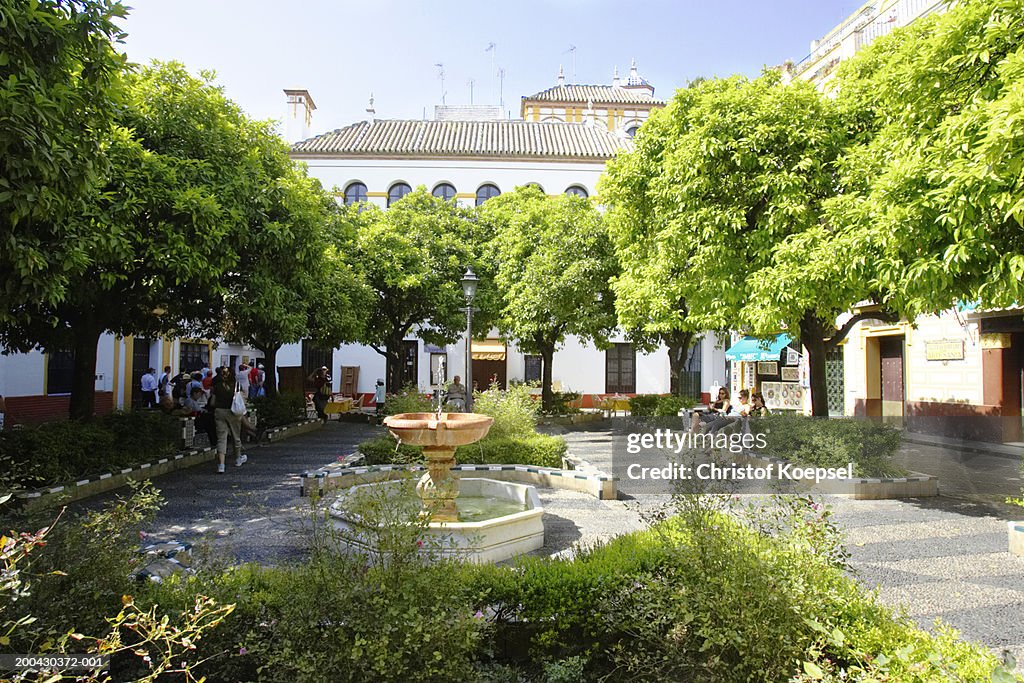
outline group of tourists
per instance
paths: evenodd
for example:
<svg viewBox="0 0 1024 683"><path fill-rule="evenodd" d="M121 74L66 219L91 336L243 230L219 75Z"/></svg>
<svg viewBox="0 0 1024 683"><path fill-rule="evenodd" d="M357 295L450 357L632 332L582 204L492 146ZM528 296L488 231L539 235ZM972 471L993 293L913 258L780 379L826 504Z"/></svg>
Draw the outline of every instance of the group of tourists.
<svg viewBox="0 0 1024 683"><path fill-rule="evenodd" d="M731 402L729 389L720 386L716 399L706 411L694 411L692 416L691 431L715 433L729 425L753 417L761 417L766 416L771 413L765 404L763 395L759 392L754 392L744 389L739 392L737 405Z"/></svg>
<svg viewBox="0 0 1024 683"><path fill-rule="evenodd" d="M158 377L154 368L149 368L139 381L145 408L157 407L166 414L194 418L196 429L207 434L210 444L216 446L218 458L217 473L224 473L229 436L232 442L236 466L242 466L248 459L241 449L243 432L258 440L260 434L248 418L246 402L264 394L265 372L262 364L249 365L243 362L238 367L236 372L230 367L205 368L191 373L185 372L173 377L170 366L165 366L163 373Z"/></svg>

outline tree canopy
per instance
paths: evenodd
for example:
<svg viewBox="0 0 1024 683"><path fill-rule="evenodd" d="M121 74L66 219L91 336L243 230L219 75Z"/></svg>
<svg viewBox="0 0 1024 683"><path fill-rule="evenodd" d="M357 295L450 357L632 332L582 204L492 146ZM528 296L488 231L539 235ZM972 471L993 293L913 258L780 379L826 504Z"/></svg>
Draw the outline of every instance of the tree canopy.
<svg viewBox="0 0 1024 683"><path fill-rule="evenodd" d="M842 67L837 80L839 105L859 122L861 142L851 148L842 163L844 194L829 209L830 220L855 226L878 251L876 290L885 291L887 303L910 319L921 313L936 312L961 301L981 301L994 308L1024 301L1024 115L1024 5L1013 0L964 0L943 13L931 15L875 41Z"/></svg>
<svg viewBox="0 0 1024 683"><path fill-rule="evenodd" d="M427 343L443 345L454 341L464 334L465 326L465 304L461 280L467 267L476 266L478 257L474 250L475 231L467 212L453 202L434 197L421 186L383 212L369 205L360 213L356 241L356 261L371 293L363 340L387 360L387 391L397 391L407 382L415 382L416 378L406 377L402 353L402 340L415 330L416 335ZM478 302L485 302L488 298L486 281L478 295Z"/></svg>
<svg viewBox="0 0 1024 683"><path fill-rule="evenodd" d="M480 215L492 229L493 237L486 248L494 269L494 280L498 295L495 323L501 333L514 340L521 350L542 355L543 362L543 405L548 410L552 408L551 369L554 352L570 334L601 346L615 327L614 300L609 283L616 270L616 261L600 214L587 199L565 195L549 197L536 187L524 186L488 201L479 208Z"/></svg>
<svg viewBox="0 0 1024 683"><path fill-rule="evenodd" d="M610 220L623 274L615 281L621 321L653 332L734 329L765 337L787 329L796 330L810 353L812 394L815 414L827 414L824 385L824 351L842 337L833 324L838 315L869 294L866 276L871 259L859 249L864 245L842 227L825 221L823 204L837 193L837 161L850 139L845 119L834 103L805 82L783 85L776 73L768 72L753 81L742 77L707 80L679 92L664 110L651 117L639 135L636 150L613 161L603 187L611 207ZM842 244L845 260L833 257Z"/></svg>
<svg viewBox="0 0 1024 683"><path fill-rule="evenodd" d="M96 346L101 332L156 335L197 331L214 333L222 329L219 300L226 291L227 274L239 266L239 253L246 245L254 215L264 211L259 199L269 185L270 169L291 163L281 150L281 143L268 125L251 121L212 84L211 76L193 77L178 63L149 66L124 76L126 103L106 141L109 164L100 187L88 199L82 214L71 220L83 223L93 238L83 245L80 272L67 274L69 285L59 301L40 300L20 307L14 322L0 327L0 340L7 349L24 350L36 347L74 351L75 358L70 409L75 418L92 415Z"/></svg>
<svg viewBox="0 0 1024 683"><path fill-rule="evenodd" d="M95 238L89 224L76 219L85 211L87 197L105 176L105 145L119 102L119 88L124 59L114 47L123 37L114 20L124 17L125 7L109 0L41 0L29 3L6 3L0 14L0 296L6 305L0 308L0 324L16 319L28 324L26 304L57 304L89 261L89 250Z"/></svg>

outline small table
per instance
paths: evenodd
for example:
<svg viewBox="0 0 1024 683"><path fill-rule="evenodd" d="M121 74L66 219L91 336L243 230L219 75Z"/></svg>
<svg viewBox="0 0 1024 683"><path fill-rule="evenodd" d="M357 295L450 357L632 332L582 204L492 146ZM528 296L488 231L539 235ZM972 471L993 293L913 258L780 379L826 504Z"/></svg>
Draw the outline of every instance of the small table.
<svg viewBox="0 0 1024 683"><path fill-rule="evenodd" d="M348 412L352 409L353 401L351 398L344 398L339 400L333 400L327 403L324 409L325 416L338 415Z"/></svg>

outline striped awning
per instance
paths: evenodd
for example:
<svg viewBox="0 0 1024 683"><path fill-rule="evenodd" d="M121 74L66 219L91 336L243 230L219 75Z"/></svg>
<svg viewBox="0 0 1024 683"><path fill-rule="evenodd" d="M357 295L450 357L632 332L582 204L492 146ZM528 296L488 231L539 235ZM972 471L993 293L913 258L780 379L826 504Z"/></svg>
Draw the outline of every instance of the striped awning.
<svg viewBox="0 0 1024 683"><path fill-rule="evenodd" d="M506 345L504 341L500 339L488 339L483 341L473 340L471 348L471 356L473 360L480 360L503 361L506 359Z"/></svg>

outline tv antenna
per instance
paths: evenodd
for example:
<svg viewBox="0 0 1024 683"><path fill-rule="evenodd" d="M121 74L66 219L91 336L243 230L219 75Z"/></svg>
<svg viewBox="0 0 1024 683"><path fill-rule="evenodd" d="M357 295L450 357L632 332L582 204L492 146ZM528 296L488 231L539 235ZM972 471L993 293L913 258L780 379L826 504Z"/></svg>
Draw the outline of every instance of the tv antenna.
<svg viewBox="0 0 1024 683"><path fill-rule="evenodd" d="M438 77L441 82L441 104L444 105L445 103L445 97L446 93L444 85L445 77L444 63L435 63L434 66L438 68Z"/></svg>
<svg viewBox="0 0 1024 683"><path fill-rule="evenodd" d="M570 45L568 49L561 54L571 53L572 57L572 79L575 84L576 80L576 57L577 47L574 45Z"/></svg>
<svg viewBox="0 0 1024 683"><path fill-rule="evenodd" d="M499 67L497 71L497 75L499 80L499 105L503 112L504 111L503 94L503 83L506 73L504 67Z"/></svg>
<svg viewBox="0 0 1024 683"><path fill-rule="evenodd" d="M491 56L490 74L493 76L496 76L495 65L495 61L497 50L497 44L494 42L489 42L486 48L485 47L485 52L489 52Z"/></svg>

